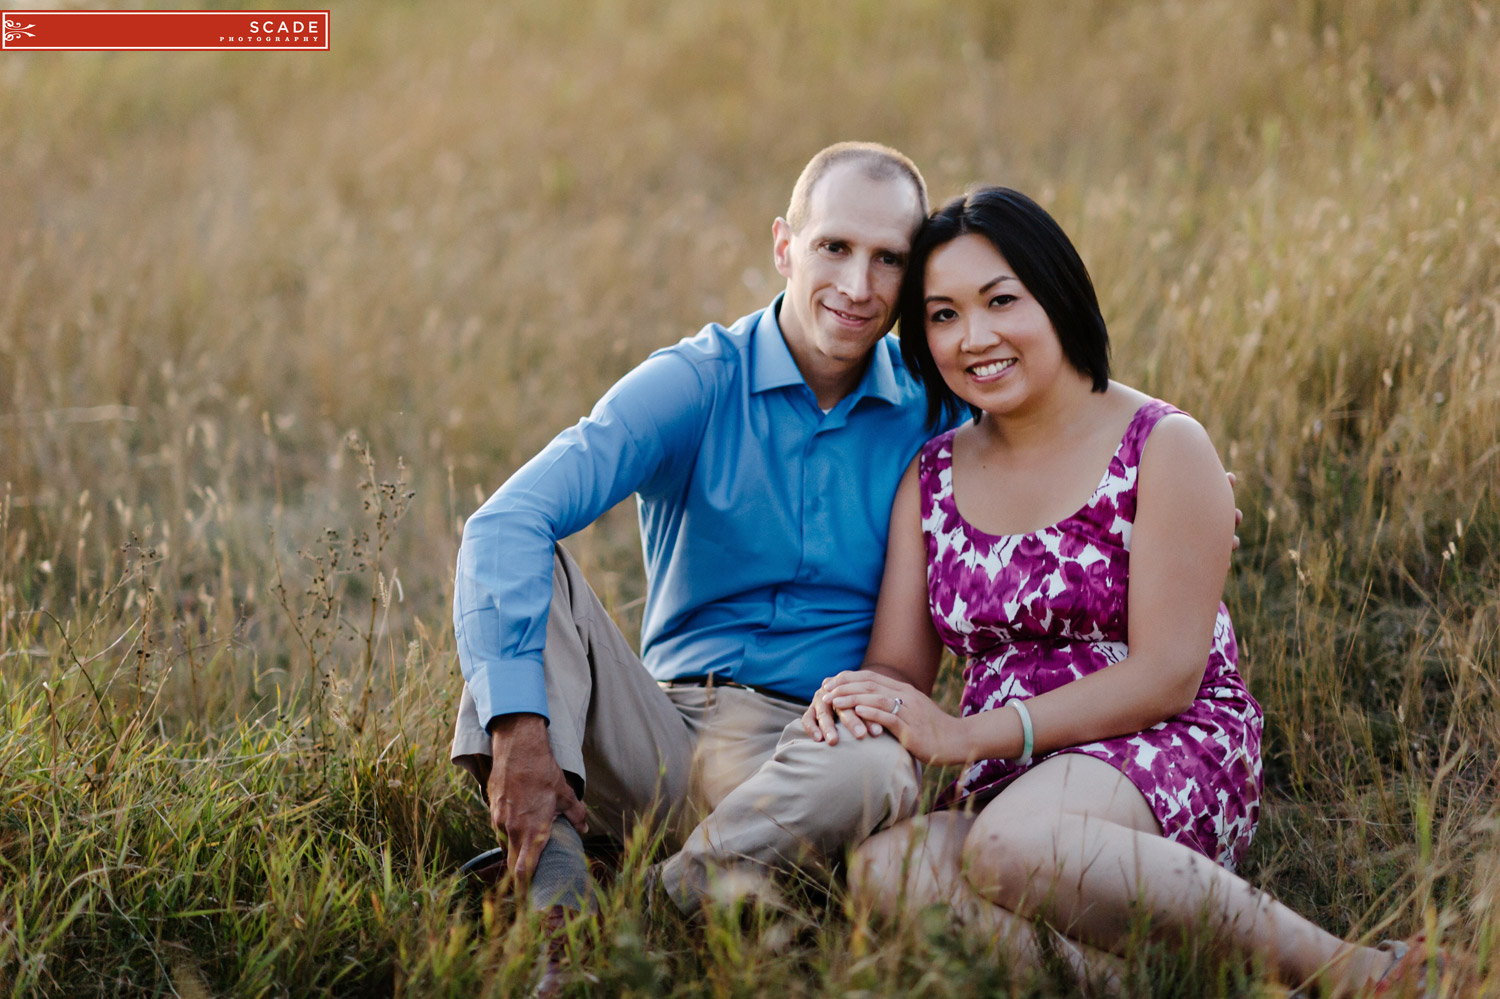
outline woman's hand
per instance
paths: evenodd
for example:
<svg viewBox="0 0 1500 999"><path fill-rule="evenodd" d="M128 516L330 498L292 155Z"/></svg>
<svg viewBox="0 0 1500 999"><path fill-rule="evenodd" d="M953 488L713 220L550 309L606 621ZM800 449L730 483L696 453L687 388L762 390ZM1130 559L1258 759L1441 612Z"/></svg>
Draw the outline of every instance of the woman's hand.
<svg viewBox="0 0 1500 999"><path fill-rule="evenodd" d="M877 735L888 729L913 756L925 763L943 764L967 762L971 755L963 740L962 720L947 714L928 697L912 685L873 671L864 670L837 674L825 681L819 691L827 703L843 717L852 714L868 726L870 734Z"/></svg>
<svg viewBox="0 0 1500 999"><path fill-rule="evenodd" d="M909 685L872 670L842 671L825 680L815 693L801 720L805 731L816 740L825 742L831 745L838 742L837 722L841 722L857 738L881 735L883 730L880 724L867 725L864 719L853 710L853 705L840 708L832 704L832 692L840 680L847 679L855 680L878 679L910 689Z"/></svg>
<svg viewBox="0 0 1500 999"><path fill-rule="evenodd" d="M832 692L835 682L841 678L876 678L911 689L910 685L870 670L844 671L825 680L816 692L801 718L803 728L814 740L833 745L839 741L837 723L842 723L848 731L858 739L882 734L882 727L878 724L870 725L850 707L842 707L832 704Z"/></svg>

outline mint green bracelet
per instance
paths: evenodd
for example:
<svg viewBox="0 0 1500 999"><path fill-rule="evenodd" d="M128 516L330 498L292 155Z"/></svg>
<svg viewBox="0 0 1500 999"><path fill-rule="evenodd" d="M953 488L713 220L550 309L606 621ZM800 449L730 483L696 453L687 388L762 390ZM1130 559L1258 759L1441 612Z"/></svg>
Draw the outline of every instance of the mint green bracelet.
<svg viewBox="0 0 1500 999"><path fill-rule="evenodd" d="M1017 762L1024 767L1029 766L1032 762L1032 754L1034 742L1034 733L1032 720L1028 710L1022 700L1018 698L1012 698L1008 703L1015 708L1022 724L1023 732L1023 751Z"/></svg>

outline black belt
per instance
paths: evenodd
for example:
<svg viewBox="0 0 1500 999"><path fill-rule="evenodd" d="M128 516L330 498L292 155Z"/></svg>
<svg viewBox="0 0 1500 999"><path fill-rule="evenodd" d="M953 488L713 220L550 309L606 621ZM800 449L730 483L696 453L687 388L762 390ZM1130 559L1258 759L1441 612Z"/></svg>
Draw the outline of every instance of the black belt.
<svg viewBox="0 0 1500 999"><path fill-rule="evenodd" d="M765 687L737 682L712 674L676 678L660 682L663 686L674 687L733 688L751 691L776 700L805 707L811 704L809 700L790 695Z"/></svg>

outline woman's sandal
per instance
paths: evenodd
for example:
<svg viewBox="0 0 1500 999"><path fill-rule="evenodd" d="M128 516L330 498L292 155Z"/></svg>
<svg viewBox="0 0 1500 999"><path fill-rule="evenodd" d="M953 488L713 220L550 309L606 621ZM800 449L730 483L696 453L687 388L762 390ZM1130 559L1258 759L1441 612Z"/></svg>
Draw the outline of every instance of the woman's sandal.
<svg viewBox="0 0 1500 999"><path fill-rule="evenodd" d="M1449 956L1440 948L1430 949L1422 935L1417 935L1408 941L1386 940L1377 945L1377 949L1392 954L1392 964L1375 983L1371 995L1391 999L1437 999L1449 964Z"/></svg>

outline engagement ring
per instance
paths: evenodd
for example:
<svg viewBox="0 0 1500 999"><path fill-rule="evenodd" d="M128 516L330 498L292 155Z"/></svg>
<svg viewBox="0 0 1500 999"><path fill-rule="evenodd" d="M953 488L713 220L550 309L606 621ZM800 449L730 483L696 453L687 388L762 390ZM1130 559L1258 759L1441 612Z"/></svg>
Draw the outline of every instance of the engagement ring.
<svg viewBox="0 0 1500 999"><path fill-rule="evenodd" d="M894 700L893 707L891 711L891 715L898 715L903 702L902 698L896 697Z"/></svg>

